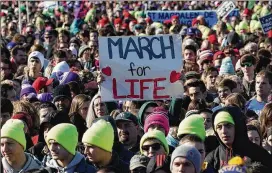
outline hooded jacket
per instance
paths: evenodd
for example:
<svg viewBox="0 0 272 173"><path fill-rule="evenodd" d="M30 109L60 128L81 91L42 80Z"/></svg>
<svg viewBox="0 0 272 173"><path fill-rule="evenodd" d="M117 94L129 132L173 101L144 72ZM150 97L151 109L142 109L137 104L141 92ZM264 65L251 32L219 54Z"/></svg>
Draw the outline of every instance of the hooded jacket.
<svg viewBox="0 0 272 173"><path fill-rule="evenodd" d="M147 102L143 104L140 108L138 114L139 124L142 129L143 129L144 125L144 122L146 117L144 117L144 113L147 108L152 107L157 107L158 105L154 102Z"/></svg>
<svg viewBox="0 0 272 173"><path fill-rule="evenodd" d="M95 173L96 171L94 167L86 163L85 158L83 155L78 152L77 151L74 157L70 163L69 163L67 167L60 167L55 159L51 159L46 162L46 166L50 168L53 168L57 170L57 173L72 173L76 172L81 173L87 173L85 172L91 173Z"/></svg>
<svg viewBox="0 0 272 173"><path fill-rule="evenodd" d="M41 165L42 165L40 161L32 155L27 153L25 153L26 157L27 160L25 164L21 170L17 172L18 171L13 170L13 168L12 168L4 157L2 159L2 163L1 167L2 167L4 173L21 173L34 169L38 169L42 167Z"/></svg>
<svg viewBox="0 0 272 173"><path fill-rule="evenodd" d="M94 165L97 169L106 168L108 167L113 168L116 170L117 170L118 173L127 173L131 172L129 170L129 164L124 162L124 161L120 159L117 153L113 151L112 154L111 162L107 165L102 167L97 167Z"/></svg>
<svg viewBox="0 0 272 173"><path fill-rule="evenodd" d="M264 165L271 168L272 170L271 160L272 162L272 156L261 147L255 144L250 141L247 135L247 130L245 121L245 117L244 115L238 107L224 107L220 109L213 113L212 118L212 122L214 131L217 138L220 143L220 145L214 150L210 153L209 153L205 159L206 162L217 171L224 166L225 166L230 159L235 156L239 156L245 159L249 159L252 161L260 162ZM229 148L221 141L219 136L215 129L214 124L214 120L216 115L221 111L225 111L229 113L232 117L234 121L235 125L235 136L233 144L231 149Z"/></svg>
<svg viewBox="0 0 272 173"><path fill-rule="evenodd" d="M39 132L38 143L32 147L28 149L28 153L29 152L35 156L41 161L42 161L48 150L48 149L46 146L46 144L44 138L44 132L45 124L48 123L53 127L54 126L61 123L70 123L69 118L67 115L61 112L51 112L47 114L46 115L43 121L41 122Z"/></svg>

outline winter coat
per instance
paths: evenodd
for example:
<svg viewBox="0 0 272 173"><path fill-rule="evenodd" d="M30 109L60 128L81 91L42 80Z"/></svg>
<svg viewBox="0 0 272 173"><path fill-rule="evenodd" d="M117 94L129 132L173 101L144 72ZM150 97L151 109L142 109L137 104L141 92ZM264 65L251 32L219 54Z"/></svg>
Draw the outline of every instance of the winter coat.
<svg viewBox="0 0 272 173"><path fill-rule="evenodd" d="M57 173L75 173L73 172L82 173L95 173L96 171L96 169L92 166L88 164L87 163L84 156L78 152L77 151L74 157L70 163L65 167L60 167L55 159L51 159L49 160L45 163L46 167L52 168L58 171L55 172Z"/></svg>
<svg viewBox="0 0 272 173"><path fill-rule="evenodd" d="M25 134L26 140L26 149L28 149L32 147L34 146L32 145L34 145L32 140L29 134Z"/></svg>
<svg viewBox="0 0 272 173"><path fill-rule="evenodd" d="M100 169L109 167L112 168L113 168L119 173L127 173L131 172L129 170L129 165L130 164L126 163L120 159L117 153L113 151L112 154L111 162L108 165L101 167L94 165L92 166L94 166L98 169L96 170Z"/></svg>
<svg viewBox="0 0 272 173"><path fill-rule="evenodd" d="M246 126L245 117L244 115L238 107L224 107L220 109L213 113L212 120L212 124L214 124L214 120L218 112L225 111L229 113L232 117L234 121L235 125L235 138L231 149L226 146L220 139L215 129L214 125L213 126L215 133L216 136L220 144L217 148L206 156L205 161L217 171L224 166L225 166L230 159L235 156L239 156L245 159L250 159L252 162L257 161L255 162L260 162L264 165L271 168L272 170L272 165L271 163L272 159L272 155L271 155L261 147L255 144L250 141L247 135L247 130Z"/></svg>
<svg viewBox="0 0 272 173"><path fill-rule="evenodd" d="M183 106L184 104L184 100L181 98L172 98L169 108L169 121L171 128L172 126L176 126L178 127L180 123L184 118L186 112Z"/></svg>
<svg viewBox="0 0 272 173"><path fill-rule="evenodd" d="M30 154L26 153L25 153L27 161L26 162L22 169L19 171L15 171L9 164L5 158L5 157L2 158L1 167L3 169L3 173L21 173L34 169L38 169L42 167L42 165L40 161L34 156Z"/></svg>
<svg viewBox="0 0 272 173"><path fill-rule="evenodd" d="M79 113L75 112L69 115L70 117L71 122L76 126L78 133L78 141L80 142L82 139L83 135L87 129L86 122Z"/></svg>

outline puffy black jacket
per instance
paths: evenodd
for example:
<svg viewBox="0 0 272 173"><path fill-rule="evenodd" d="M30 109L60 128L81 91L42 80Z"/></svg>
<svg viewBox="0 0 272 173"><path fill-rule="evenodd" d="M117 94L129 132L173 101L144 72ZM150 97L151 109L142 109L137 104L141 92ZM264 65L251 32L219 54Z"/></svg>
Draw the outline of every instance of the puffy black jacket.
<svg viewBox="0 0 272 173"><path fill-rule="evenodd" d="M269 154L266 150L250 141L247 135L247 130L246 126L245 117L244 115L238 107L224 107L220 109L213 113L212 120L212 125L214 122L215 117L219 112L224 111L228 112L232 116L235 123L235 138L231 149L226 146L220 139L218 135L215 131L216 136L220 144L215 150L208 154L205 160L209 165L213 167L215 171L217 171L225 165L226 165L229 160L233 157L235 156L239 156L245 159L249 159L252 161L260 162L264 165L272 169L272 165L271 163L272 159L272 155ZM215 129L214 125L213 125L214 131Z"/></svg>

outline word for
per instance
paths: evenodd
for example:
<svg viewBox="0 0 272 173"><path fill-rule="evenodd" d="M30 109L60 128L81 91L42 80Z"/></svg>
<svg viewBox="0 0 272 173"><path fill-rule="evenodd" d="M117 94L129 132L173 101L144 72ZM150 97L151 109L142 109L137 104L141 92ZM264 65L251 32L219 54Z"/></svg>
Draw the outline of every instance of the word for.
<svg viewBox="0 0 272 173"><path fill-rule="evenodd" d="M152 70L151 69L149 66L145 66L141 67L133 68L135 65L132 61L130 64L130 68L127 70L130 71L132 76L134 76L134 71L136 71L137 75L140 76L145 76L146 74L146 69Z"/></svg>
<svg viewBox="0 0 272 173"><path fill-rule="evenodd" d="M161 91L165 89L165 87L160 87L158 86L159 82L165 81L167 79L165 78L144 79L126 79L125 82L129 84L130 91L131 92L126 95L118 95L117 88L118 88L116 78L113 78L112 83L112 88L113 98L116 99L132 98L133 99L144 99L144 91L149 92L151 92L153 96L153 99L168 99L171 97L168 95L158 95L158 91ZM139 88L140 90L139 94L136 94L135 92L135 88ZM150 83L153 83L153 88L150 88ZM138 85L137 87L135 86ZM146 91L147 90L149 91Z"/></svg>
<svg viewBox="0 0 272 173"><path fill-rule="evenodd" d="M172 36L166 37L161 36L159 37L130 37L126 43L124 41L122 38L114 39L109 37L107 40L108 40L108 51L109 59L113 59L113 55L115 57L119 57L126 60L129 54L133 53L137 55L139 59L142 59L147 56L143 53L145 53L148 55L148 59L151 60L154 58L157 59L161 59L159 58L165 59L170 56L171 56L172 59L175 59L175 52L174 48L173 37ZM165 44L168 42L168 45ZM170 50L170 54L169 56L169 52Z"/></svg>

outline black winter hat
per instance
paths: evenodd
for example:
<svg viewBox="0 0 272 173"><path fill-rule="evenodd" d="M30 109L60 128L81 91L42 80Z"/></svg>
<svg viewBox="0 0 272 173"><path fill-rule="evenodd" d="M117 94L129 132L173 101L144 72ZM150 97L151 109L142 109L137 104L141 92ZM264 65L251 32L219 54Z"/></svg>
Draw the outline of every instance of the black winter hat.
<svg viewBox="0 0 272 173"><path fill-rule="evenodd" d="M227 41L230 46L230 44L234 45L238 44L240 41L240 36L235 32L234 31L230 32L227 36Z"/></svg>
<svg viewBox="0 0 272 173"><path fill-rule="evenodd" d="M64 85L60 85L55 88L54 89L53 94L54 98L53 99L53 103L58 99L62 97L68 98L69 100L73 99L71 98L71 94L70 87L66 84Z"/></svg>

